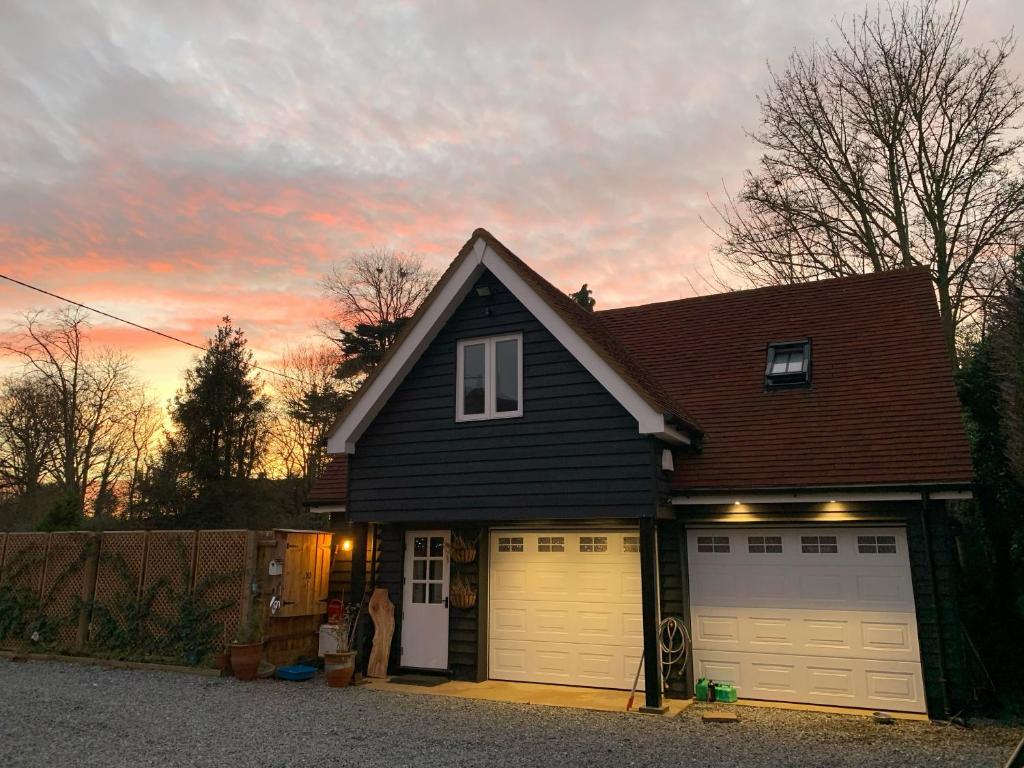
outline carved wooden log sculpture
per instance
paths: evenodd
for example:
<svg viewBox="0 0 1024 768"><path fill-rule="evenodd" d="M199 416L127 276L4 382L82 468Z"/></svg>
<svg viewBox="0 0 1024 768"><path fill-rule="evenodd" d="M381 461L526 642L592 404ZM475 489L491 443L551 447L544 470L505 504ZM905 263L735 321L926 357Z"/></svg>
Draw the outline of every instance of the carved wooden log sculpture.
<svg viewBox="0 0 1024 768"><path fill-rule="evenodd" d="M367 677L383 678L387 676L388 663L395 622L394 618L395 606L389 599L387 590L382 588L376 588L369 601L368 610L374 625L374 634L372 647L367 668Z"/></svg>

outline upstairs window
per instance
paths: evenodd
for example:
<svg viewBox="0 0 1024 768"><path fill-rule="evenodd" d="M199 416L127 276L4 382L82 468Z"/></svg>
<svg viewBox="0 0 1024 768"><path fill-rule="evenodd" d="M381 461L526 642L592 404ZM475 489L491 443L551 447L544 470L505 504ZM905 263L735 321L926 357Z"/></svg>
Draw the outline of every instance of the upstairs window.
<svg viewBox="0 0 1024 768"><path fill-rule="evenodd" d="M520 334L482 339L460 341L457 346L457 389L456 420L463 421L516 417L522 415L522 338Z"/></svg>
<svg viewBox="0 0 1024 768"><path fill-rule="evenodd" d="M810 339L800 341L771 343L768 347L765 374L765 385L766 389L808 386L811 380L811 346Z"/></svg>

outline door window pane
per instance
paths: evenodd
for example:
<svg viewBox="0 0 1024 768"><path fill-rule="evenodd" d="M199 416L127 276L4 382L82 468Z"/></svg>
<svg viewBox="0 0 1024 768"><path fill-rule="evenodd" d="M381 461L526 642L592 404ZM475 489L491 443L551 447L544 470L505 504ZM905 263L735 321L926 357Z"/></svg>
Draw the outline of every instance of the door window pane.
<svg viewBox="0 0 1024 768"><path fill-rule="evenodd" d="M429 603L434 604L440 604L442 601L442 583L432 582L429 585Z"/></svg>
<svg viewBox="0 0 1024 768"><path fill-rule="evenodd" d="M430 573L429 578L432 580L440 580L444 577L442 576L443 564L443 560L437 559L433 559L429 561L430 565Z"/></svg>
<svg viewBox="0 0 1024 768"><path fill-rule="evenodd" d="M426 579L426 560L414 559L413 564L413 579L418 580L422 580Z"/></svg>
<svg viewBox="0 0 1024 768"><path fill-rule="evenodd" d="M430 557L434 558L437 557L442 557L444 552L444 539L441 537L430 537Z"/></svg>
<svg viewBox="0 0 1024 768"><path fill-rule="evenodd" d="M519 363L518 346L519 342L516 338L497 342L495 348L496 400L496 412L504 412L517 411L519 407L518 397L519 377L518 367Z"/></svg>
<svg viewBox="0 0 1024 768"><path fill-rule="evenodd" d="M463 346L463 412L468 415L478 415L485 413L485 378L486 344L472 344Z"/></svg>
<svg viewBox="0 0 1024 768"><path fill-rule="evenodd" d="M423 583L414 583L412 586L412 602L421 604L426 602L425 596L426 594L426 585Z"/></svg>
<svg viewBox="0 0 1024 768"><path fill-rule="evenodd" d="M414 555L417 557L425 557L427 554L427 537L414 537Z"/></svg>

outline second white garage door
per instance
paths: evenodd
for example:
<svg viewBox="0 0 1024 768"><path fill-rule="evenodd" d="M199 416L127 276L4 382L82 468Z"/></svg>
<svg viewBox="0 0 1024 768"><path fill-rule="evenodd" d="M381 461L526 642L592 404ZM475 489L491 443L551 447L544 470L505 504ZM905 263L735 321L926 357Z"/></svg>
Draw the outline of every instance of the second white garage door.
<svg viewBox="0 0 1024 768"><path fill-rule="evenodd" d="M735 683L742 698L920 712L925 710L916 618L905 532L899 528L741 528L689 530L688 547L695 675Z"/></svg>
<svg viewBox="0 0 1024 768"><path fill-rule="evenodd" d="M631 688L642 651L642 626L639 541L636 533L617 531L508 531L491 532L489 556L489 675L492 679L626 689Z"/></svg>

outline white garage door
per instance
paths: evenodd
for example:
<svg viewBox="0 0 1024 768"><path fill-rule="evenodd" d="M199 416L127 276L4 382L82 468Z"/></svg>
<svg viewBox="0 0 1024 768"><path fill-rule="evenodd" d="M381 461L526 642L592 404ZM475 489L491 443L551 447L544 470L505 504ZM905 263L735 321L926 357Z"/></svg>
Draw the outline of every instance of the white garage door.
<svg viewBox="0 0 1024 768"><path fill-rule="evenodd" d="M489 587L489 676L493 679L627 689L631 688L642 652L641 584L638 534L626 531L509 531L491 532Z"/></svg>
<svg viewBox="0 0 1024 768"><path fill-rule="evenodd" d="M916 712L926 712L911 577L904 529L892 528L729 528L689 530L688 545L695 675L735 683L742 698Z"/></svg>

